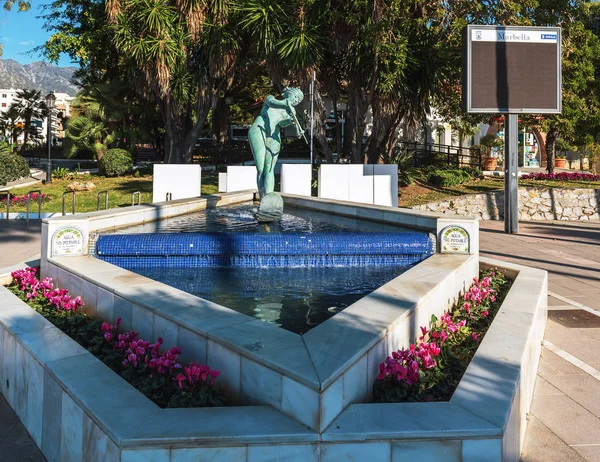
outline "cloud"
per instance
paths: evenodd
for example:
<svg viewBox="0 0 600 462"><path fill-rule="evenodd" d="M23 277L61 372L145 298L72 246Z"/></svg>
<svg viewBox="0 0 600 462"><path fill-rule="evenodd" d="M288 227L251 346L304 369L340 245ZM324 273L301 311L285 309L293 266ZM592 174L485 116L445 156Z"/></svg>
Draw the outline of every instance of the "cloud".
<svg viewBox="0 0 600 462"><path fill-rule="evenodd" d="M11 41L11 39L7 37L1 37L0 40L1 41L5 43L7 43Z"/></svg>
<svg viewBox="0 0 600 462"><path fill-rule="evenodd" d="M32 40L28 40L30 41L21 41L20 40L19 45L30 45L34 44L34 41Z"/></svg>

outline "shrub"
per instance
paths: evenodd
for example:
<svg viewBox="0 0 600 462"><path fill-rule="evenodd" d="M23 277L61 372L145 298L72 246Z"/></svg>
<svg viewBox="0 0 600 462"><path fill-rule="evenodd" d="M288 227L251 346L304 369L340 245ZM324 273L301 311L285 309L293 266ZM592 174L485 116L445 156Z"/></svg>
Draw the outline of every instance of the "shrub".
<svg viewBox="0 0 600 462"><path fill-rule="evenodd" d="M109 176L119 176L125 174L132 168L133 164L132 156L128 151L121 149L109 149L98 161L98 167L102 175Z"/></svg>
<svg viewBox="0 0 600 462"><path fill-rule="evenodd" d="M0 148L0 185L6 185L8 182L17 180L24 177L28 177L30 173L30 170L28 165L26 159L19 155L11 153L10 149Z"/></svg>
<svg viewBox="0 0 600 462"><path fill-rule="evenodd" d="M70 173L69 168L60 167L55 169L54 169L52 173L52 177L58 179L63 179L67 177Z"/></svg>
<svg viewBox="0 0 600 462"><path fill-rule="evenodd" d="M435 186L442 187L449 187L462 184L472 179L471 175L464 170L460 169L453 169L451 170L437 170L430 173L428 177L428 182Z"/></svg>

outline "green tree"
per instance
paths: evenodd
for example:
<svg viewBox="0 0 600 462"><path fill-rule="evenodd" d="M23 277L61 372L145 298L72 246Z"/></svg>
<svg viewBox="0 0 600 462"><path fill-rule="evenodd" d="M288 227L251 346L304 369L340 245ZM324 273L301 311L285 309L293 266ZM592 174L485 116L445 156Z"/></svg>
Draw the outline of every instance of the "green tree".
<svg viewBox="0 0 600 462"><path fill-rule="evenodd" d="M21 155L23 154L32 131L32 120L40 120L47 116L48 112L44 97L41 91L29 89L23 89L25 90L20 90L15 94L16 100L15 106L19 114L19 118L23 125L23 131L24 139L21 148Z"/></svg>
<svg viewBox="0 0 600 462"><path fill-rule="evenodd" d="M2 131L3 135L13 146L17 145L19 135L21 134L23 129L19 119L20 117L20 113L15 103L12 103L7 110L0 113L0 131Z"/></svg>

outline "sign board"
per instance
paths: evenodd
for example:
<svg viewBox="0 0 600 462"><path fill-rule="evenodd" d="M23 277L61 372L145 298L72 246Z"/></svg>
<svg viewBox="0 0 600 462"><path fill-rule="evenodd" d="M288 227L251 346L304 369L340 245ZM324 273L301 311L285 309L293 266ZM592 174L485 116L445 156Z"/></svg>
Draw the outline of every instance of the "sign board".
<svg viewBox="0 0 600 462"><path fill-rule="evenodd" d="M440 247L441 253L462 254L470 254L470 237L468 232L462 227L454 225L446 227L441 231L440 238Z"/></svg>
<svg viewBox="0 0 600 462"><path fill-rule="evenodd" d="M51 253L52 257L65 256L80 256L84 254L84 244L85 246L84 234L81 229L74 226L65 226L56 230L52 237L51 244Z"/></svg>
<svg viewBox="0 0 600 462"><path fill-rule="evenodd" d="M463 41L463 110L468 113L525 113L548 114L560 113L562 108L561 59L561 29L556 27L484 26L471 25L466 28Z"/></svg>

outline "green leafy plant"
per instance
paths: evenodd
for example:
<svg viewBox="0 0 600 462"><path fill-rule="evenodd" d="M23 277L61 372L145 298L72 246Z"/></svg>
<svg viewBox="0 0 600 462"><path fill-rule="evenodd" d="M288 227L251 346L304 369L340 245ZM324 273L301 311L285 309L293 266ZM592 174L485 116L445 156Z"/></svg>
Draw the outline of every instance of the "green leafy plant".
<svg viewBox="0 0 600 462"><path fill-rule="evenodd" d="M132 168L133 164L132 156L128 151L121 149L109 149L98 161L98 167L102 175L109 176L120 176L128 172Z"/></svg>
<svg viewBox="0 0 600 462"><path fill-rule="evenodd" d="M431 184L437 187L449 187L459 185L478 177L482 174L478 169L470 167L453 168L453 167L445 165L441 165L439 166L429 166L422 169L419 174L421 181Z"/></svg>
<svg viewBox="0 0 600 462"><path fill-rule="evenodd" d="M8 182L17 180L21 178L28 177L30 173L29 167L25 158L17 154L13 154L9 146L5 144L0 144L0 185L6 185Z"/></svg>
<svg viewBox="0 0 600 462"><path fill-rule="evenodd" d="M387 164L398 164L398 180L400 186L409 186L414 183L415 180L419 178L419 171L413 167L414 161L412 154L404 147L398 147L392 151L392 155L382 154L383 161Z"/></svg>
<svg viewBox="0 0 600 462"><path fill-rule="evenodd" d="M52 171L52 177L58 179L63 179L68 177L71 173L69 169L64 167L60 167L55 169Z"/></svg>

